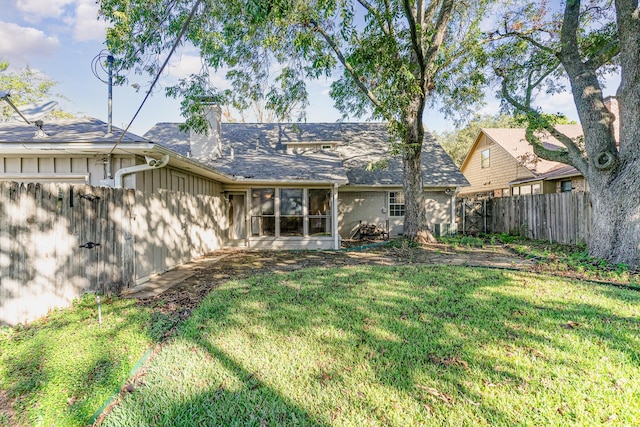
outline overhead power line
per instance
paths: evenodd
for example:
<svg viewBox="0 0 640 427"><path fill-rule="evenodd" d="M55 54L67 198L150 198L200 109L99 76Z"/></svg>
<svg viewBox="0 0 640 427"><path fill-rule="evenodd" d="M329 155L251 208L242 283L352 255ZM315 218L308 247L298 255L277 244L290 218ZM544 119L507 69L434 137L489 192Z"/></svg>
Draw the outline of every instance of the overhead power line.
<svg viewBox="0 0 640 427"><path fill-rule="evenodd" d="M129 123L120 136L109 153L111 155L121 142L125 134L126 134L147 100L149 96L150 96L155 85L159 79L164 69L168 63L173 53L174 53L194 15L201 1L202 0L197 0L182 27L169 53L155 77L152 83L139 107Z"/></svg>

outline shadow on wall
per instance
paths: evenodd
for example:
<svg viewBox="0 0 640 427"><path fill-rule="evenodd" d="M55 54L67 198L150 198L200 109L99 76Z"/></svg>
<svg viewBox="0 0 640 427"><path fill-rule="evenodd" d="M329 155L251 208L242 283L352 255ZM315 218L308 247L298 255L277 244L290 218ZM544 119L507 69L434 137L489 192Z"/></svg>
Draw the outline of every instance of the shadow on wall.
<svg viewBox="0 0 640 427"><path fill-rule="evenodd" d="M338 214L339 234L344 238L349 238L356 229L362 224L374 224L386 230L387 215L383 212L386 208L386 192L377 192L363 192L345 193L339 194L338 209Z"/></svg>
<svg viewBox="0 0 640 427"><path fill-rule="evenodd" d="M141 273L149 275L162 272L220 247L225 225L223 203L219 197L190 195L165 191L154 195L147 195L131 190L64 184L21 184L10 182L0 182L0 325L12 325L33 320L54 308L67 306L76 298L87 292L104 293L117 293L126 288L134 286Z"/></svg>
<svg viewBox="0 0 640 427"><path fill-rule="evenodd" d="M161 273L219 248L223 245L223 236L227 234L228 222L225 213L225 207L221 197L199 195L195 196L185 193L160 190L156 193L146 194L136 191L136 199L131 226L132 234L135 244L136 269L135 274L137 282L145 281L151 275Z"/></svg>
<svg viewBox="0 0 640 427"><path fill-rule="evenodd" d="M119 225L100 218L113 208L111 200L92 193L89 186L74 186L67 184L24 184L1 182L0 189L0 324L12 324L29 321L46 313L52 308L69 305L73 299L85 292L106 292L114 281L123 283L122 270L109 265L109 251L113 249L113 243L100 242L101 238L112 233Z"/></svg>

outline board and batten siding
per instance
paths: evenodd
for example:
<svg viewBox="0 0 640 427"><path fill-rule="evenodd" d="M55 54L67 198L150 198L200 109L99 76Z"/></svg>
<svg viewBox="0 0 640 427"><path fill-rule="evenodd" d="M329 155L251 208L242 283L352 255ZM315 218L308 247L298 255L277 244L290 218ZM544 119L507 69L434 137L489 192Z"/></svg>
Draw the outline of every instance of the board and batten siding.
<svg viewBox="0 0 640 427"><path fill-rule="evenodd" d="M163 168L150 170L142 172L136 174L135 188L145 193L150 193L160 189L181 192L194 195L218 195L221 191L217 182L209 178L198 175L168 166Z"/></svg>
<svg viewBox="0 0 640 427"><path fill-rule="evenodd" d="M102 179L106 178L104 155L94 156L12 156L0 157L0 179L23 182L58 182L79 183L99 186ZM118 168L131 166L135 163L133 156L127 157L115 156L112 161L113 167Z"/></svg>
<svg viewBox="0 0 640 427"><path fill-rule="evenodd" d="M529 177L533 178L533 174L523 166L510 154L503 148L482 132L479 140L470 156L460 169L471 185L467 187L462 188L460 194L463 195L488 192L509 187L508 183L517 179ZM491 150L490 151L489 167L482 168L481 161L481 152L487 149Z"/></svg>
<svg viewBox="0 0 640 427"><path fill-rule="evenodd" d="M0 157L0 180L23 182L61 182L99 186L103 185L101 181L107 178L106 174L105 155L93 156L54 156L50 157L38 156L14 156ZM133 174L125 175L123 183L124 188L131 188L148 193L160 190L178 191L194 195L217 195L220 191L215 181L208 178L167 166L168 167ZM128 156L113 156L111 161L112 167L112 178L118 169L146 163L142 157Z"/></svg>

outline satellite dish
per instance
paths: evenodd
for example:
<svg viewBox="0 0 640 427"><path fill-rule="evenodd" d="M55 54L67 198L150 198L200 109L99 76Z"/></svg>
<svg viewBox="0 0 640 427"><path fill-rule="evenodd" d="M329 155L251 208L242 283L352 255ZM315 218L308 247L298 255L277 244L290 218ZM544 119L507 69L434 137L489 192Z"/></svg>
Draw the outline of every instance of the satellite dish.
<svg viewBox="0 0 640 427"><path fill-rule="evenodd" d="M24 119L30 122L35 122L41 119L54 110L57 106L59 102L53 101L49 101L45 102L41 102L28 104L18 107L19 113L15 113L12 117L13 120L17 120L22 117Z"/></svg>

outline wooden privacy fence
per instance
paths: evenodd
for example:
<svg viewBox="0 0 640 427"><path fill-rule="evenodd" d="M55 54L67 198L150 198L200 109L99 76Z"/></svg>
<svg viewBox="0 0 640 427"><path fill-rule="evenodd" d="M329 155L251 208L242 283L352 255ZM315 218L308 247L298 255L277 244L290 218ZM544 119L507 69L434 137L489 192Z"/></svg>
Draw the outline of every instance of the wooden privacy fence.
<svg viewBox="0 0 640 427"><path fill-rule="evenodd" d="M104 293L117 293L141 281L220 247L224 226L224 205L220 197L192 195L163 191L149 195L132 190L53 183L27 185L10 182L0 182L0 325L27 322L47 313L51 308L67 306L76 298L87 292Z"/></svg>
<svg viewBox="0 0 640 427"><path fill-rule="evenodd" d="M592 215L591 203L589 193L581 192L567 192L562 193L496 198L491 200L490 231L494 233L510 233L519 234L531 238L567 244L587 243L590 235Z"/></svg>

